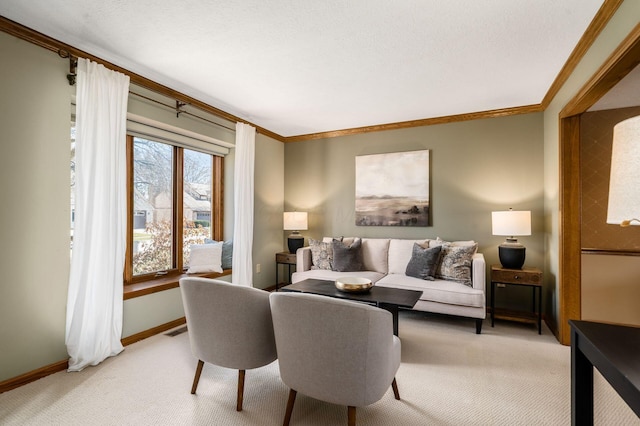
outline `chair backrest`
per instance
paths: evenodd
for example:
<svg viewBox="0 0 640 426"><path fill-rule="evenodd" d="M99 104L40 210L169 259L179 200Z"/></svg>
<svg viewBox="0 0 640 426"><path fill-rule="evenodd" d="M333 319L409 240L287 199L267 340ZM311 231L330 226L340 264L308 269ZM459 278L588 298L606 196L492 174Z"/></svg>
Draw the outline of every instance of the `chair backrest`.
<svg viewBox="0 0 640 426"><path fill-rule="evenodd" d="M399 340L393 334L392 316L389 312L369 305L310 294L279 292L270 296L281 378L290 388L317 399L337 404L352 406L364 406L379 400L389 388L400 362Z"/></svg>
<svg viewBox="0 0 640 426"><path fill-rule="evenodd" d="M192 352L200 360L227 368L240 369L249 369L263 366L277 359L268 292L255 288L236 285L220 280L193 277L180 279L180 285Z"/></svg>

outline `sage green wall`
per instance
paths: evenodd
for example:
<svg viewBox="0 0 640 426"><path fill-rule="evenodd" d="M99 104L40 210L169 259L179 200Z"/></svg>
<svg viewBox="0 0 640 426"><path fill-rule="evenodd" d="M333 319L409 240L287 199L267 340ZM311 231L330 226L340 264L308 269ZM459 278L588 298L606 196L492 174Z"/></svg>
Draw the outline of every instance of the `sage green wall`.
<svg viewBox="0 0 640 426"><path fill-rule="evenodd" d="M545 282L547 286L544 297L548 310L554 313L554 318L558 319L560 308L558 303L560 291L559 260L560 211L559 174L559 113L565 106L597 71L617 47L639 22L640 18L640 3L636 0L626 0L622 4L555 97L544 113L544 146L545 150L544 169L545 181L544 185L545 261ZM557 323L552 324L557 330Z"/></svg>
<svg viewBox="0 0 640 426"><path fill-rule="evenodd" d="M479 251L484 254L488 265L498 263L497 247L505 238L491 235L491 211L511 208L532 211L532 236L518 239L527 247L527 265L542 266L544 256L543 219L543 113L530 114L363 134L322 140L285 144L285 210L309 211L309 230L303 233L306 238L319 238L326 235L345 236L419 238L441 238L451 240L472 239L479 242ZM355 157L360 155L417 150L430 149L431 169L431 195L433 218L431 227L368 227L355 225Z"/></svg>
<svg viewBox="0 0 640 426"><path fill-rule="evenodd" d="M0 235L1 246L0 267L4 275L0 287L0 381L66 358L65 337L65 311L69 268L70 190L70 102L73 90L66 81L66 63L55 54L0 32L0 55L4 58L0 67L0 86L3 99L0 105L0 135L1 141L0 170L1 206Z"/></svg>
<svg viewBox="0 0 640 426"><path fill-rule="evenodd" d="M0 382L68 358L65 343L65 316L70 256L69 243L70 213L70 125L71 103L76 89L67 83L68 62L54 53L0 32L0 56L12 59L4 61L0 69L0 85L3 101L0 107L1 150L0 161L2 210L0 233L2 244L0 266L4 278L0 284L0 339L3 343L0 352ZM265 287L272 285L274 280L274 253L282 250L281 229L283 198L283 144L259 134L256 144L256 209L254 262L262 264L262 272L254 276L256 286ZM174 289L124 301L123 338L169 322L184 316L179 290ZM130 96L128 111L232 143L236 133L184 115L177 118L174 111L134 96ZM234 159L233 151L225 158L224 229L225 239L233 238L233 179ZM159 97L143 89L135 87L137 93ZM233 129L234 123L223 123ZM197 114L213 120L202 112Z"/></svg>
<svg viewBox="0 0 640 426"><path fill-rule="evenodd" d="M275 285L275 253L283 251L282 233L283 221L284 186L284 144L259 134L256 139L255 163L254 212L253 263L253 287L264 289ZM260 265L260 272L257 272L256 265Z"/></svg>

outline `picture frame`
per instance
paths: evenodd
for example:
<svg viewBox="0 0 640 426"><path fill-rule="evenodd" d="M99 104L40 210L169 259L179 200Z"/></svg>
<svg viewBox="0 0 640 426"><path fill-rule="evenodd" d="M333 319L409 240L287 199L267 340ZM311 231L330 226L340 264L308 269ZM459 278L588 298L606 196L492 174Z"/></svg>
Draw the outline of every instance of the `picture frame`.
<svg viewBox="0 0 640 426"><path fill-rule="evenodd" d="M430 150L413 151L356 156L355 209L355 225L360 226L403 226L422 227L431 226L430 162Z"/></svg>

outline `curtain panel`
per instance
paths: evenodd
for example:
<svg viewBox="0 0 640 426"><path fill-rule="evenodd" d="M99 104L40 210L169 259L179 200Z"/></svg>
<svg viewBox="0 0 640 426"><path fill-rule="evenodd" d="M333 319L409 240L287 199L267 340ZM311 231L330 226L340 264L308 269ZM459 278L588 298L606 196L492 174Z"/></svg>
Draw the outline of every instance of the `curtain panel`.
<svg viewBox="0 0 640 426"><path fill-rule="evenodd" d="M116 355L124 349L121 343L123 307L123 273L126 245L126 121L129 77L83 58L79 58L77 71L76 120L75 221L74 238L68 292L66 324L66 345L70 359L68 371L79 371L90 365L96 365L108 357Z"/></svg>
<svg viewBox="0 0 640 426"><path fill-rule="evenodd" d="M254 165L256 128L243 123L236 123L236 138L234 172L234 238L232 268L233 268L232 283L240 285L253 286L252 250L253 242L254 198Z"/></svg>

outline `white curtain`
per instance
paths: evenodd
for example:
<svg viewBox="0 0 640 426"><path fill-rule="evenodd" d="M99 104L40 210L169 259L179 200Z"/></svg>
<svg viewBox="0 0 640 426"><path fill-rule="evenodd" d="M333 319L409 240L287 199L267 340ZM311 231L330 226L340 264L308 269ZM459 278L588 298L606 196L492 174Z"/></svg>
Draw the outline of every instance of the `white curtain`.
<svg viewBox="0 0 640 426"><path fill-rule="evenodd" d="M255 139L256 131L254 127L241 123L236 123L235 161L234 172L234 238L232 264L233 271L232 282L239 285L253 286L252 261L254 208L254 173Z"/></svg>
<svg viewBox="0 0 640 426"><path fill-rule="evenodd" d="M66 326L66 346L70 357L68 371L79 371L90 365L96 365L108 357L116 355L124 349L121 343L123 304L123 271L125 258L126 238L126 119L129 77L79 57L77 70L76 125L75 216L73 249L68 292Z"/></svg>

